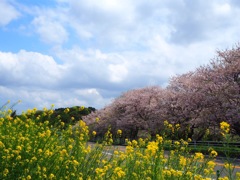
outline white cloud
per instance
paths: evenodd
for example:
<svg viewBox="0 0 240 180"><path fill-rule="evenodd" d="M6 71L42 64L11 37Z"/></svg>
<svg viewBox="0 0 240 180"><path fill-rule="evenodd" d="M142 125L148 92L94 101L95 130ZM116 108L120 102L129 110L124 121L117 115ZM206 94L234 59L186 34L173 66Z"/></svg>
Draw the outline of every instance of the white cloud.
<svg viewBox="0 0 240 180"><path fill-rule="evenodd" d="M63 25L59 22L55 20L51 19L52 18L45 15L43 16L36 17L33 21L33 25L35 26L37 32L40 36L44 42L48 43L61 44L65 42L68 38L68 34Z"/></svg>
<svg viewBox="0 0 240 180"><path fill-rule="evenodd" d="M95 18L97 19L92 19L93 21L98 19L99 20L106 20L106 19L110 20L113 18L117 18L127 21L124 23L127 23L132 20L133 16L134 8L135 3L127 0L117 1L119 0L104 0L100 1L96 0L91 0L87 1L81 0L71 0L69 1L70 9L71 11L82 20L86 20L85 18ZM101 17L94 17L94 15L101 15ZM90 17L87 17L87 15L90 15ZM111 15L112 16L107 16L107 15ZM77 10L82 10L82 13L81 11ZM104 18L103 19L99 19L100 18Z"/></svg>
<svg viewBox="0 0 240 180"><path fill-rule="evenodd" d="M33 86L31 85L38 86L51 87L58 84L58 80L61 78L61 74L63 69L62 66L57 64L52 57L38 53L34 52L29 52L22 50L17 53L18 54L0 52L0 70L1 78L0 82L6 83L10 86Z"/></svg>
<svg viewBox="0 0 240 180"><path fill-rule="evenodd" d="M102 96L96 88L89 88L87 89L83 88L81 89L77 89L73 90L73 94L74 93L76 97L78 97L81 102L77 105L81 104L87 106L85 105L90 106L101 107L103 103L104 104L106 104L110 101L109 100L107 97L106 99L102 97Z"/></svg>
<svg viewBox="0 0 240 180"><path fill-rule="evenodd" d="M19 113L24 110L35 107L39 109L43 109L45 107L50 108L52 104L54 104L54 108L80 106L82 105L87 107L91 106L96 108L100 108L104 105L108 104L111 99L109 98L104 98L100 95L96 89L68 90L70 89L55 90L51 90L42 88L18 87L8 87L0 86L0 96L2 97L0 100L1 106L9 100L11 100L10 104L14 104L20 100L23 102L21 104L17 104L14 108Z"/></svg>
<svg viewBox="0 0 240 180"><path fill-rule="evenodd" d="M75 93L79 94L77 95L85 96L89 95L89 94L93 96L99 96L100 95L98 91L96 90L98 89L92 88L88 89L75 90Z"/></svg>
<svg viewBox="0 0 240 180"><path fill-rule="evenodd" d="M135 13L135 7L133 2L124 0L124 1L111 0L111 1L107 0L101 1L92 0L88 1L78 0L71 0L68 5L69 5L68 13L66 13L69 19L68 23L71 28L73 28L81 40L87 40L95 42L89 44L92 46L106 46L106 44L116 46L121 46L121 43L126 43L129 39L127 38L128 28L133 28L135 23L136 14Z"/></svg>
<svg viewBox="0 0 240 180"><path fill-rule="evenodd" d="M116 82L116 83L124 81L127 76L128 72L127 68L123 65L122 64L118 64L114 65L115 64L110 64L108 67L108 68L110 72L110 81L114 83Z"/></svg>
<svg viewBox="0 0 240 180"><path fill-rule="evenodd" d="M240 14L239 6L233 6L232 1L222 0L216 0L205 2L199 0L188 2L184 0L175 2L167 1L154 1L148 2L141 0L137 1L131 0L104 0L100 1L94 0L85 1L81 0L57 0L56 6L32 6L24 5L23 9L19 8L25 17L24 21L20 21L16 28L27 27L26 32L30 29L36 32L28 33L36 38L40 39L43 46L47 43L49 48L46 53L23 50L17 53L9 52L0 52L0 82L1 86L0 93L2 97L21 99L31 106L49 106L53 103L60 107L75 105L102 107L124 91L153 84L160 85L166 85L170 76L193 70L200 65L207 64L214 55L215 50L229 48L238 41L240 26L237 18ZM0 19L0 23L5 25L18 16L9 8L8 20ZM13 7L5 1L0 1L0 14L2 7ZM14 42L7 42L11 45L22 42L22 38ZM28 49L24 43L22 49Z"/></svg>
<svg viewBox="0 0 240 180"><path fill-rule="evenodd" d="M8 24L13 20L18 18L20 15L20 13L15 9L13 5L11 5L8 1L4 0L1 0L0 3L0 26L4 26Z"/></svg>
<svg viewBox="0 0 240 180"><path fill-rule="evenodd" d="M231 5L227 3L222 3L224 4L215 4L214 7L214 12L218 15L228 15L231 11Z"/></svg>
<svg viewBox="0 0 240 180"><path fill-rule="evenodd" d="M96 86L94 87L100 88L105 86L109 83L116 82L118 83L124 81L128 74L128 64L126 59L119 53L104 53L97 49L95 50L89 49L85 51L78 47L76 47L68 50L58 49L57 52L59 58L62 59L65 64L63 65L68 69L65 73L65 77L67 82L72 82L71 79L73 79L80 87L81 83L90 88ZM79 78L73 78L77 73Z"/></svg>

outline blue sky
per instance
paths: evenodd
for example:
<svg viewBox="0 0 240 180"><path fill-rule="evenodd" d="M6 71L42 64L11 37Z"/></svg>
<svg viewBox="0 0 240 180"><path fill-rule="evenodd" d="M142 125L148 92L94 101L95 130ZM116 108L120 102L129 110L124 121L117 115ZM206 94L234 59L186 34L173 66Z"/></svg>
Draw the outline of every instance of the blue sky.
<svg viewBox="0 0 240 180"><path fill-rule="evenodd" d="M17 0L0 0L0 104L4 104L8 99L13 103L22 99L22 103L14 107L19 111L37 107L38 109L47 108L54 104L56 108L80 105L91 106L99 109L110 103L117 97L127 90L154 85L165 87L172 76L194 70L198 66L207 64L216 54L216 50L223 50L232 48L239 42L240 32L240 0L215 0L207 1L197 0L193 1L185 0L161 0L157 1L131 0L51 0L47 1Z"/></svg>

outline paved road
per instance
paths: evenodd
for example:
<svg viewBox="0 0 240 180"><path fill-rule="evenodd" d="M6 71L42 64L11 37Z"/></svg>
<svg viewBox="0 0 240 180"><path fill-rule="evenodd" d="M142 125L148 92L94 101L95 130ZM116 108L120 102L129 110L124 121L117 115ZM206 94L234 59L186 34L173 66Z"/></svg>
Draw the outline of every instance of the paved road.
<svg viewBox="0 0 240 180"><path fill-rule="evenodd" d="M215 161L216 163L215 171L219 170L221 172L221 176L223 176L227 175L226 169L225 171L224 169L224 165L226 161L227 163L227 159L224 157L217 157ZM229 159L230 162L234 165L234 169L233 174L237 173L235 172L240 172L240 159ZM121 151L125 151L126 147L127 146L113 146L113 149L116 149ZM166 157L169 153L169 151L165 151L165 152ZM94 143L88 143L92 146L94 146ZM109 154L111 154L110 152Z"/></svg>
<svg viewBox="0 0 240 180"><path fill-rule="evenodd" d="M219 170L220 171L222 176L224 176L228 174L229 173L225 170L227 169L223 170L224 169L224 165L226 161L227 163L227 159L224 157L218 157L215 161L217 165L216 164L215 171ZM233 174L237 173L235 172L240 172L240 159L229 159L229 162L234 165L234 169Z"/></svg>

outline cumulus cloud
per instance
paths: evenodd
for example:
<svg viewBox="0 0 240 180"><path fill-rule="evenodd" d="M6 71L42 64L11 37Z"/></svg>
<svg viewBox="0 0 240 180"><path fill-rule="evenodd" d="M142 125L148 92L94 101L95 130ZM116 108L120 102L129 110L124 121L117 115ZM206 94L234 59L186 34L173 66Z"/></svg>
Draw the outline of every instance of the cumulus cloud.
<svg viewBox="0 0 240 180"><path fill-rule="evenodd" d="M222 3L224 4L215 4L214 6L214 10L213 8L214 12L215 13L218 15L226 15L230 14L231 10L232 9L230 4L226 3Z"/></svg>
<svg viewBox="0 0 240 180"><path fill-rule="evenodd" d="M40 17L36 17L33 21L33 25L35 26L36 30L36 32L40 35L42 40L48 43L61 44L67 40L68 38L68 34L62 24L56 21L51 19L47 16L38 16Z"/></svg>
<svg viewBox="0 0 240 180"><path fill-rule="evenodd" d="M121 82L125 80L127 76L128 72L127 68L123 65L121 64L113 65L115 64L110 64L108 67L108 68L110 72L110 81L113 82Z"/></svg>
<svg viewBox="0 0 240 180"><path fill-rule="evenodd" d="M82 58L76 57L72 59L74 61L67 61L60 65L50 56L34 52L29 52L22 50L17 53L10 53L0 52L0 73L1 77L0 84L0 96L5 98L0 101L6 101L10 99L17 102L20 98L23 102L22 107L26 107L23 105L27 103L29 107L33 107L37 106L38 108L49 107L52 103L59 107L78 105L93 106L98 108L108 103L113 97L104 97L100 94L98 89L103 89L107 87L106 83L112 78L105 75L110 72L101 73L101 66L107 66L107 63L100 62L108 59L107 55L103 54L99 51L90 51L86 54L82 54ZM68 55L73 54L78 52L72 50ZM96 61L100 61L98 67L95 66ZM90 58L94 58L92 62L89 62ZM103 67L102 72L104 72L106 68ZM92 73L90 67L94 70ZM73 55L69 57L74 57ZM97 88L90 88L95 87Z"/></svg>
<svg viewBox="0 0 240 180"><path fill-rule="evenodd" d="M17 19L20 15L20 14L16 8L7 1L5 0L1 0L0 3L0 27L9 24L12 20Z"/></svg>
<svg viewBox="0 0 240 180"><path fill-rule="evenodd" d="M22 50L15 54L11 53L0 52L0 73L1 77L0 84L8 86L25 86L52 87L57 84L59 79L61 78L61 74L63 67L57 64L52 57L35 52L29 52Z"/></svg>
<svg viewBox="0 0 240 180"><path fill-rule="evenodd" d="M209 41L210 39L214 39L214 41L217 41L215 32L221 33L226 32L226 29L231 28L236 28L236 24L240 24L236 22L236 18L231 18L234 16L238 16L240 12L240 9L234 7L227 1L212 1L207 3L202 1L196 1L188 3L186 1L182 1L185 2L180 6L172 10L174 13L173 18L173 22L174 30L171 37L171 42L178 44L188 44L203 41ZM224 37L218 36L219 39ZM225 41L222 38L221 41ZM233 40L231 37L231 41Z"/></svg>
<svg viewBox="0 0 240 180"><path fill-rule="evenodd" d="M112 98L104 98L98 93L96 89L71 90L67 89L61 90L51 90L43 88L19 87L10 87L0 86L1 105L2 105L9 100L11 100L10 106L11 105L21 100L22 102L14 107L19 114L29 108L33 108L35 107L39 109L43 109L45 107L50 108L53 103L55 108L67 107L78 106L83 105L87 107L92 106L90 107L100 108L108 103Z"/></svg>
<svg viewBox="0 0 240 180"><path fill-rule="evenodd" d="M17 52L0 52L0 96L11 99L12 97L21 99L30 106L48 106L52 103L59 107L78 105L92 106L100 108L125 91L150 85L158 85L165 86L171 76L193 70L200 65L207 64L214 55L216 49L230 48L238 41L240 26L237 18L240 14L240 5L238 1L232 0L215 0L207 2L198 0L189 2L185 0L172 2L167 0L147 2L142 0L137 1L131 0L104 0L100 1L96 0L85 1L81 0L55 0L56 4L51 6L33 6L24 5L20 12L29 18L21 23L20 19L17 28L23 26L32 31L31 35L50 47L48 52L27 52L28 47L23 47ZM0 1L0 16L2 12L1 8L9 8L7 17L1 18L0 25L5 25L20 16L16 9L6 1Z"/></svg>
<svg viewBox="0 0 240 180"><path fill-rule="evenodd" d="M227 1L212 1L207 3L202 1L196 1L192 2L180 1L174 3L167 1L155 2L133 1L110 1L106 0L102 1L98 1L92 0L87 2L76 0L71 0L67 1L59 1L55 8L43 9L38 8L37 14L32 23L35 27L36 31L45 42L58 44L67 43L71 39L78 37L74 43L77 43L84 47L107 49L108 51L131 50L136 50L137 48L148 49L145 42L156 36L161 36L169 43L186 45L200 41L206 41L214 35L214 31L224 30L227 26L231 27L236 25L236 18L230 18L234 14L239 16L239 8L234 6Z"/></svg>
<svg viewBox="0 0 240 180"><path fill-rule="evenodd" d="M36 32L40 35L41 39L42 40L47 43L54 44L60 44L60 45L68 40L69 33L67 31L66 26L65 28L66 18L64 9L60 8L51 9L49 8L42 8L44 9L39 8L35 8L36 10L36 14L32 22L31 23L33 26Z"/></svg>

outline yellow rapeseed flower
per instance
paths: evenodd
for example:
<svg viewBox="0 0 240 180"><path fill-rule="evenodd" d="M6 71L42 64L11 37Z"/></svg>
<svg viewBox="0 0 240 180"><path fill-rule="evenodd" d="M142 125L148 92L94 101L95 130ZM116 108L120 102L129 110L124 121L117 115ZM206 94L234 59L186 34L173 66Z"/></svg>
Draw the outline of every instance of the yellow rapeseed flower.
<svg viewBox="0 0 240 180"><path fill-rule="evenodd" d="M240 180L240 172L237 172L236 175L237 180Z"/></svg>
<svg viewBox="0 0 240 180"><path fill-rule="evenodd" d="M211 172L210 171L209 169L204 169L204 174L207 175Z"/></svg>
<svg viewBox="0 0 240 180"><path fill-rule="evenodd" d="M121 178L125 176L125 172L123 171L121 167L117 167L114 169L114 173L118 176L116 177Z"/></svg>
<svg viewBox="0 0 240 180"><path fill-rule="evenodd" d="M67 108L64 110L64 114L65 112L66 114L70 111L69 108Z"/></svg>
<svg viewBox="0 0 240 180"><path fill-rule="evenodd" d="M228 123L224 121L220 123L220 128L222 132L223 135L228 134L230 130L230 124L228 124Z"/></svg>
<svg viewBox="0 0 240 180"><path fill-rule="evenodd" d="M38 149L38 153L40 154L44 151L42 149Z"/></svg>
<svg viewBox="0 0 240 180"><path fill-rule="evenodd" d="M19 154L16 159L17 160L21 160L21 156Z"/></svg>
<svg viewBox="0 0 240 180"><path fill-rule="evenodd" d="M79 126L83 128L87 127L86 126L86 123L82 120L79 121Z"/></svg>
<svg viewBox="0 0 240 180"><path fill-rule="evenodd" d="M200 160L204 159L204 155L202 153L198 152L196 153L195 154L194 158L196 159L200 159Z"/></svg>
<svg viewBox="0 0 240 180"><path fill-rule="evenodd" d="M48 111L48 115L52 115L54 112L52 109Z"/></svg>
<svg viewBox="0 0 240 180"><path fill-rule="evenodd" d="M225 176L226 177L219 177L218 180L229 180L229 178Z"/></svg>
<svg viewBox="0 0 240 180"><path fill-rule="evenodd" d="M21 146L17 146L16 149L20 151L22 150L22 147Z"/></svg>
<svg viewBox="0 0 240 180"><path fill-rule="evenodd" d="M163 140L163 137L158 134L157 133L156 138L157 142L161 144L162 144Z"/></svg>
<svg viewBox="0 0 240 180"><path fill-rule="evenodd" d="M127 146L126 149L126 153L129 154L133 152L134 150L135 149L131 146Z"/></svg>
<svg viewBox="0 0 240 180"><path fill-rule="evenodd" d="M195 176L194 174L194 180L203 180L203 178L200 174L196 174Z"/></svg>
<svg viewBox="0 0 240 180"><path fill-rule="evenodd" d="M138 141L138 143L140 147L144 147L145 145L145 141L141 138L139 138Z"/></svg>
<svg viewBox="0 0 240 180"><path fill-rule="evenodd" d="M82 105L79 110L81 111L85 109L84 105L83 107Z"/></svg>
<svg viewBox="0 0 240 180"><path fill-rule="evenodd" d="M96 136L97 132L96 134L96 131L93 131L92 134L94 136Z"/></svg>
<svg viewBox="0 0 240 180"><path fill-rule="evenodd" d="M224 166L226 169L233 169L233 165L230 163L225 163Z"/></svg>
<svg viewBox="0 0 240 180"><path fill-rule="evenodd" d="M164 169L163 172L164 176L171 176L171 171L167 169Z"/></svg>
<svg viewBox="0 0 240 180"><path fill-rule="evenodd" d="M206 136L210 134L210 130L208 129L207 128L205 134Z"/></svg>
<svg viewBox="0 0 240 180"><path fill-rule="evenodd" d="M193 173L191 171L187 171L186 175L189 177L192 177Z"/></svg>
<svg viewBox="0 0 240 180"><path fill-rule="evenodd" d="M207 162L207 164L208 168L213 169L215 167L216 163L214 161L211 161Z"/></svg>
<svg viewBox="0 0 240 180"><path fill-rule="evenodd" d="M4 148L5 146L3 142L1 140L0 142L0 148Z"/></svg>
<svg viewBox="0 0 240 180"><path fill-rule="evenodd" d="M119 156L120 160L124 160L125 159L127 155L123 152L120 151L119 153L120 155Z"/></svg>
<svg viewBox="0 0 240 180"><path fill-rule="evenodd" d="M186 166L186 162L187 162L186 158L184 156L180 156L179 162L181 166Z"/></svg>
<svg viewBox="0 0 240 180"><path fill-rule="evenodd" d="M179 141L175 141L174 144L175 146L179 146L180 144L180 142Z"/></svg>
<svg viewBox="0 0 240 180"><path fill-rule="evenodd" d="M13 120L13 116L12 118L9 114L7 117L6 115L6 119L10 121Z"/></svg>
<svg viewBox="0 0 240 180"><path fill-rule="evenodd" d="M12 112L11 108L10 110L9 108L7 111L8 114L11 114Z"/></svg>
<svg viewBox="0 0 240 180"><path fill-rule="evenodd" d="M168 126L168 124L169 124L167 120L164 121L164 126Z"/></svg>
<svg viewBox="0 0 240 180"><path fill-rule="evenodd" d="M96 174L100 176L101 177L105 175L105 173L104 169L100 168L96 168L95 170Z"/></svg>
<svg viewBox="0 0 240 180"><path fill-rule="evenodd" d="M210 156L214 157L214 158L219 154L214 150L213 149L210 153Z"/></svg>
<svg viewBox="0 0 240 180"><path fill-rule="evenodd" d="M49 176L49 178L50 180L55 178L55 175L51 173Z"/></svg>
<svg viewBox="0 0 240 180"><path fill-rule="evenodd" d="M147 146L146 152L151 156L154 156L156 153L158 149L158 143L153 141L151 142L149 142Z"/></svg>
<svg viewBox="0 0 240 180"><path fill-rule="evenodd" d="M71 149L74 147L72 145L68 145L68 149L72 150Z"/></svg>
<svg viewBox="0 0 240 180"><path fill-rule="evenodd" d="M46 157L47 155L47 157L52 155L53 154L50 150L46 150L44 154Z"/></svg>
<svg viewBox="0 0 240 180"><path fill-rule="evenodd" d="M46 136L49 137L51 135L51 131L48 129L46 132Z"/></svg>
<svg viewBox="0 0 240 180"><path fill-rule="evenodd" d="M122 130L118 129L120 130L117 130L117 134L121 136L122 134Z"/></svg>
<svg viewBox="0 0 240 180"><path fill-rule="evenodd" d="M60 154L63 158L63 156L67 156L68 154L66 149L64 149L60 151Z"/></svg>
<svg viewBox="0 0 240 180"><path fill-rule="evenodd" d="M135 147L137 147L138 143L136 140L133 140L132 142L132 146Z"/></svg>
<svg viewBox="0 0 240 180"><path fill-rule="evenodd" d="M9 172L9 171L6 167L3 172L3 176L7 176Z"/></svg>
<svg viewBox="0 0 240 180"><path fill-rule="evenodd" d="M95 120L98 124L99 121L99 118L97 116Z"/></svg>
<svg viewBox="0 0 240 180"><path fill-rule="evenodd" d="M80 165L79 164L79 162L75 160L72 161L72 162L74 166Z"/></svg>
<svg viewBox="0 0 240 180"><path fill-rule="evenodd" d="M175 127L177 130L180 128L180 124L176 124Z"/></svg>
<svg viewBox="0 0 240 180"><path fill-rule="evenodd" d="M138 159L135 163L138 167L141 163Z"/></svg>
<svg viewBox="0 0 240 180"><path fill-rule="evenodd" d="M32 162L37 161L37 157L33 156L35 157L31 157L33 158L29 161Z"/></svg>

